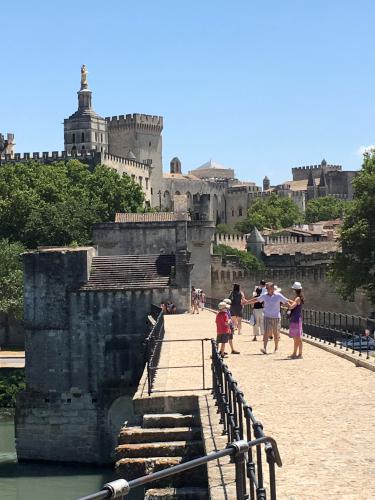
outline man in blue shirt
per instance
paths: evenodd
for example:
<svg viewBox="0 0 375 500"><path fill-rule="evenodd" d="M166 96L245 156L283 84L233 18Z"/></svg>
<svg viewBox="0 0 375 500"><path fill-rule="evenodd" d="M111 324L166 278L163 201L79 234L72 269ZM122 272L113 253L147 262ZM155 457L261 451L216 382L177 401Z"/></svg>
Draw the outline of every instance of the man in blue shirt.
<svg viewBox="0 0 375 500"><path fill-rule="evenodd" d="M264 329L263 342L264 346L261 350L262 354L267 354L267 345L269 337L274 337L275 343L275 352L277 351L280 337L280 308L281 304L287 304L290 302L288 298L276 291L274 283L266 283L267 293L246 301L247 304L263 303L264 309Z"/></svg>

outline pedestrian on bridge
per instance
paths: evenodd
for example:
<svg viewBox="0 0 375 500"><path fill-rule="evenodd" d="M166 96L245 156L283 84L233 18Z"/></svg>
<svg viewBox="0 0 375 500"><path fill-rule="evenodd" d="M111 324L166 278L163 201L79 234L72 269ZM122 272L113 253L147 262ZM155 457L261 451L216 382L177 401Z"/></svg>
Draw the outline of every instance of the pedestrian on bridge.
<svg viewBox="0 0 375 500"><path fill-rule="evenodd" d="M292 359L302 358L302 348L303 344L302 339L302 307L304 303L304 298L302 290L302 286L300 282L295 282L292 286L292 288L295 292L295 296L294 300L289 300L289 310L290 324L289 335L293 338L294 342L294 347L292 355L288 357Z"/></svg>
<svg viewBox="0 0 375 500"><path fill-rule="evenodd" d="M231 300L230 312L234 322L234 324L238 331L238 334L241 335L242 324L243 308L245 297L244 293L240 289L240 284L234 284L232 291L229 296L229 300Z"/></svg>
<svg viewBox="0 0 375 500"><path fill-rule="evenodd" d="M229 340L230 332L231 334L227 305L225 302L220 302L218 305L218 312L215 319L216 323L217 331L217 337L216 341L217 343L220 355L223 358L227 356L225 352L225 344L227 344Z"/></svg>
<svg viewBox="0 0 375 500"><path fill-rule="evenodd" d="M274 337L275 343L275 347L274 351L277 353L280 336L280 317L281 319L280 308L281 304L288 304L290 300L280 293L281 289L276 288L273 282L268 282L266 285L267 293L258 297L245 301L246 304L251 304L260 303L264 304L264 324L263 347L260 351L264 354L267 354L267 346L269 338Z"/></svg>
<svg viewBox="0 0 375 500"><path fill-rule="evenodd" d="M231 332L229 336L229 343L231 350L231 354L240 354L240 352L235 349L233 344L234 330L234 324L233 319L231 315L230 309L231 305L231 300L229 299L225 299L223 300L227 305L227 312L229 319L229 324Z"/></svg>

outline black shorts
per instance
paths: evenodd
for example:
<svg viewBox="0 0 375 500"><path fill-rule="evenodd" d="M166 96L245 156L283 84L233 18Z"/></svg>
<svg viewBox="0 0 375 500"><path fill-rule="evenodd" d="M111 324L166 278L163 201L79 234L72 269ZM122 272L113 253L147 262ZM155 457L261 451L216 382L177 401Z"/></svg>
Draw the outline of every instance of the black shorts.
<svg viewBox="0 0 375 500"><path fill-rule="evenodd" d="M216 340L217 344L222 343L228 343L228 342L230 338L230 334L224 333L226 334L218 334Z"/></svg>

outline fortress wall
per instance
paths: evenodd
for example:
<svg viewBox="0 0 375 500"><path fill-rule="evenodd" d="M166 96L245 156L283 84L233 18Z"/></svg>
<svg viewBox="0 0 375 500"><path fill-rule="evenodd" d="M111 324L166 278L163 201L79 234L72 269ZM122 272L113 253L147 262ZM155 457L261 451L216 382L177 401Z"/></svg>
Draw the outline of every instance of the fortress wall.
<svg viewBox="0 0 375 500"><path fill-rule="evenodd" d="M240 267L237 258L233 256L226 259L213 255L212 260L212 288L215 298L227 297L234 283L239 283L246 296L251 298L254 287L262 279L276 283L282 289L284 294L289 297L293 297L293 292L290 288L294 281L299 281L303 284L306 301L306 308L327 311L338 312L363 316L369 315L373 308L362 293L357 293L355 302L345 301L338 296L333 285L326 276L327 266L323 265L295 268L267 269L263 272L248 271Z"/></svg>
<svg viewBox="0 0 375 500"><path fill-rule="evenodd" d="M310 172L311 172L314 178L319 178L321 174L323 168L324 168L324 172L339 171L343 170L341 165L330 165L326 164L324 167L320 164L321 165L314 165L304 166L292 168L293 181L302 180L307 180Z"/></svg>
<svg viewBox="0 0 375 500"><path fill-rule="evenodd" d="M216 246L217 245L225 245L235 249L245 251L246 249L246 238L244 235L234 234L216 233L214 236Z"/></svg>

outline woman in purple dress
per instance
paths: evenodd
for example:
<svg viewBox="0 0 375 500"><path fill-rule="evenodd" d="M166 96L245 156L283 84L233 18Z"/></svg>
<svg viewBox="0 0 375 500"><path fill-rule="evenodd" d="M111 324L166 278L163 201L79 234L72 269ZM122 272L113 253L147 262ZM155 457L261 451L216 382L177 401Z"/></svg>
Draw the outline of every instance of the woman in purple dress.
<svg viewBox="0 0 375 500"><path fill-rule="evenodd" d="M294 342L294 347L293 352L291 356L288 356L292 359L302 358L302 307L304 303L304 298L302 292L302 286L300 282L295 282L292 287L296 293L294 300L288 301L290 316L290 328L289 335L293 338Z"/></svg>

